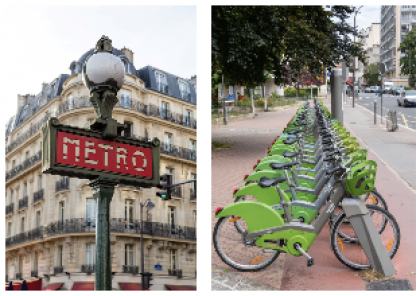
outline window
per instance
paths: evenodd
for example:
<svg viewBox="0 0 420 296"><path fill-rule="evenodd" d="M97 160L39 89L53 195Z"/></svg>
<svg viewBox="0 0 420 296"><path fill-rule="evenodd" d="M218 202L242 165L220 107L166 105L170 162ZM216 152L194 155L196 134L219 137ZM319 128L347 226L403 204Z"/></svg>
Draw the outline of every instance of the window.
<svg viewBox="0 0 420 296"><path fill-rule="evenodd" d="M125 247L125 265L128 266L133 266L134 264L134 250L133 245L130 245L126 244Z"/></svg>
<svg viewBox="0 0 420 296"><path fill-rule="evenodd" d="M41 190L42 188L42 175L41 173L38 177L38 190Z"/></svg>
<svg viewBox="0 0 420 296"><path fill-rule="evenodd" d="M190 140L190 144L191 156L190 154L191 160L196 161L196 141L192 140Z"/></svg>
<svg viewBox="0 0 420 296"><path fill-rule="evenodd" d="M176 208L174 207L168 207L168 224L169 224L171 228L171 232L174 233L175 233L176 227Z"/></svg>
<svg viewBox="0 0 420 296"><path fill-rule="evenodd" d="M25 181L23 188L23 196L26 197L28 196L28 190L27 192L28 187L27 189L27 184Z"/></svg>
<svg viewBox="0 0 420 296"><path fill-rule="evenodd" d="M25 229L25 219L23 216L21 219L21 233L24 233Z"/></svg>
<svg viewBox="0 0 420 296"><path fill-rule="evenodd" d="M12 191L11 189L10 200L9 204L13 203L14 193L13 189Z"/></svg>
<svg viewBox="0 0 420 296"><path fill-rule="evenodd" d="M33 268L34 268L33 270L37 272L38 270L38 252L35 252L34 257L34 264Z"/></svg>
<svg viewBox="0 0 420 296"><path fill-rule="evenodd" d="M86 244L86 265L93 265L95 264L96 256L96 244Z"/></svg>
<svg viewBox="0 0 420 296"><path fill-rule="evenodd" d="M192 114L191 110L186 110L185 123L187 126L191 126L191 112Z"/></svg>
<svg viewBox="0 0 420 296"><path fill-rule="evenodd" d="M166 80L166 76L163 74L156 72L155 73L157 89L159 92L168 93L168 86Z"/></svg>
<svg viewBox="0 0 420 296"><path fill-rule="evenodd" d="M26 161L29 157L29 150L25 152L25 159Z"/></svg>
<svg viewBox="0 0 420 296"><path fill-rule="evenodd" d="M161 117L165 119L167 119L169 116L170 111L169 110L169 104L164 102L162 102L161 109Z"/></svg>
<svg viewBox="0 0 420 296"><path fill-rule="evenodd" d="M193 224L195 229L196 227L196 217L197 219L196 214L196 210L193 210Z"/></svg>
<svg viewBox="0 0 420 296"><path fill-rule="evenodd" d="M182 99L184 99L186 100L190 98L189 90L188 85L186 82L180 81L179 82L179 87Z"/></svg>
<svg viewBox="0 0 420 296"><path fill-rule="evenodd" d="M16 164L16 161L14 160L12 160L12 169L14 169Z"/></svg>
<svg viewBox="0 0 420 296"><path fill-rule="evenodd" d="M12 223L10 222L8 222L7 229L7 237L11 237L11 235Z"/></svg>
<svg viewBox="0 0 420 296"><path fill-rule="evenodd" d="M68 109L71 110L74 108L74 99L72 95L70 95L67 97Z"/></svg>
<svg viewBox="0 0 420 296"><path fill-rule="evenodd" d="M62 245L58 247L58 259L57 266L59 267L63 266L63 247Z"/></svg>
<svg viewBox="0 0 420 296"><path fill-rule="evenodd" d="M94 198L90 198L86 200L86 220L88 223L91 222L95 222L96 218L97 204L96 200Z"/></svg>
<svg viewBox="0 0 420 296"><path fill-rule="evenodd" d="M121 107L124 108L129 108L130 106L130 95L131 97L130 91L126 90L121 90Z"/></svg>
<svg viewBox="0 0 420 296"><path fill-rule="evenodd" d="M412 15L412 20L416 20L416 12L413 12Z"/></svg>
<svg viewBox="0 0 420 296"><path fill-rule="evenodd" d="M37 211L36 214L36 219L35 223L36 221L36 226L37 228L41 226L41 211Z"/></svg>
<svg viewBox="0 0 420 296"><path fill-rule="evenodd" d="M129 199L126 199L125 202L125 221L126 229L133 229L134 227L134 201Z"/></svg>
<svg viewBox="0 0 420 296"><path fill-rule="evenodd" d="M165 133L164 136L164 151L169 152L171 151L172 141L172 134L168 133Z"/></svg>
<svg viewBox="0 0 420 296"><path fill-rule="evenodd" d="M126 137L132 137L132 130L133 124L129 122L125 122L123 123L127 125L127 129L126 127L123 131L123 136Z"/></svg>
<svg viewBox="0 0 420 296"><path fill-rule="evenodd" d="M177 250L171 249L170 252L170 270L176 270L177 268Z"/></svg>
<svg viewBox="0 0 420 296"><path fill-rule="evenodd" d="M64 215L65 205L63 201L61 202L59 202L59 220L62 224L64 221Z"/></svg>
<svg viewBox="0 0 420 296"><path fill-rule="evenodd" d="M22 254L19 258L19 272L23 278L23 258Z"/></svg>

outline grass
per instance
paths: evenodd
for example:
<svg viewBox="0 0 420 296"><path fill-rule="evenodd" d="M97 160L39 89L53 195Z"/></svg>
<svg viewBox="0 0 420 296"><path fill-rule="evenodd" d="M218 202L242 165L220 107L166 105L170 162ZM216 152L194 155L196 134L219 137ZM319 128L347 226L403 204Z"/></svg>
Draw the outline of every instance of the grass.
<svg viewBox="0 0 420 296"><path fill-rule="evenodd" d="M369 269L358 272L358 273L364 280L370 282L377 281L381 281L385 279L388 279L384 274L373 269Z"/></svg>
<svg viewBox="0 0 420 296"><path fill-rule="evenodd" d="M231 144L230 144L226 142L212 141L212 149L226 149L231 148Z"/></svg>

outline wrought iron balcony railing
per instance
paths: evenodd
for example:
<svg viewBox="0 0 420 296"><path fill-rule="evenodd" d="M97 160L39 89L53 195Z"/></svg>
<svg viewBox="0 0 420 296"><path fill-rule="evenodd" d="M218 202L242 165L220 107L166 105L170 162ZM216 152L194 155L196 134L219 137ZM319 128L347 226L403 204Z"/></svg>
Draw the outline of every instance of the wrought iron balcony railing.
<svg viewBox="0 0 420 296"><path fill-rule="evenodd" d="M122 106L120 98L115 107L128 109L136 111L148 116L160 117L160 118L182 125L196 129L197 125L196 120L190 116L175 113L152 104L147 105L142 102L130 99L129 101L125 101ZM65 102L61 103L57 109L52 114L48 113L40 120L34 124L32 126L29 130L20 135L17 139L8 145L6 149L6 153L9 153L40 130L41 127L52 115L57 117L62 114L77 109L90 107L92 106L88 97L79 97L73 99L73 103Z"/></svg>
<svg viewBox="0 0 420 296"><path fill-rule="evenodd" d="M196 191L192 188L190 188L190 200L194 200L195 202L196 198Z"/></svg>
<svg viewBox="0 0 420 296"><path fill-rule="evenodd" d="M175 276L179 278L182 278L182 270L178 269L168 269L168 275L171 276Z"/></svg>
<svg viewBox="0 0 420 296"><path fill-rule="evenodd" d="M56 192L62 191L64 190L68 190L69 188L69 178L65 178L61 180L56 182Z"/></svg>
<svg viewBox="0 0 420 296"><path fill-rule="evenodd" d="M163 154L176 157L185 159L187 160L196 161L196 151L191 149L185 148L184 148L168 143L161 142L160 151Z"/></svg>
<svg viewBox="0 0 420 296"><path fill-rule="evenodd" d="M95 265L93 264L89 264L91 265L82 265L81 267L81 271L82 273L86 273L90 274L91 273L95 273Z"/></svg>
<svg viewBox="0 0 420 296"><path fill-rule="evenodd" d="M121 272L126 273L131 273L135 274L139 273L139 268L138 266L124 265L123 266L123 271Z"/></svg>
<svg viewBox="0 0 420 296"><path fill-rule="evenodd" d="M55 275L59 274L64 273L64 267L62 266L58 266L54 267L54 273Z"/></svg>
<svg viewBox="0 0 420 296"><path fill-rule="evenodd" d="M45 190L41 189L36 192L34 192L33 197L33 203L35 203L44 199L44 191Z"/></svg>
<svg viewBox="0 0 420 296"><path fill-rule="evenodd" d="M18 209L20 210L24 208L28 207L28 196L26 196L21 199L19 201Z"/></svg>
<svg viewBox="0 0 420 296"><path fill-rule="evenodd" d="M172 187L171 190L172 196L174 196L182 198L182 191L180 186L175 186L177 187Z"/></svg>
<svg viewBox="0 0 420 296"><path fill-rule="evenodd" d="M14 203L12 203L7 206L6 207L6 215L11 214L9 213L13 213L14 207Z"/></svg>
<svg viewBox="0 0 420 296"><path fill-rule="evenodd" d="M31 277L38 277L38 270L32 270L31 273Z"/></svg>
<svg viewBox="0 0 420 296"><path fill-rule="evenodd" d="M94 233L96 230L96 225L95 221L81 218L75 218L62 221L53 222L35 229L6 238L6 248L36 240L53 236L58 234L77 233ZM151 222L143 221L143 234L153 236L196 241L196 230L194 227L178 226L174 226L167 223ZM130 220L129 228L124 218L110 218L110 231L120 233L128 233L140 235L141 231L140 220Z"/></svg>
<svg viewBox="0 0 420 296"><path fill-rule="evenodd" d="M10 170L6 173L6 181L14 177L23 171L31 167L37 163L41 161L42 157L42 151L39 151L39 152L25 160L23 163Z"/></svg>
<svg viewBox="0 0 420 296"><path fill-rule="evenodd" d="M22 278L22 273L16 273L15 276L16 281L17 280L21 280Z"/></svg>

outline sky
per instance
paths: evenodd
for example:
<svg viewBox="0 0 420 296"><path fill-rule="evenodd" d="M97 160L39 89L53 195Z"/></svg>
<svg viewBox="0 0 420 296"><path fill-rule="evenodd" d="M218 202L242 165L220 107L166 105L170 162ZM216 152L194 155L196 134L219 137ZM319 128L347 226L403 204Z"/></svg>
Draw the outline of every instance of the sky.
<svg viewBox="0 0 420 296"><path fill-rule="evenodd" d="M377 5L379 6L363 6L359 11L359 12L356 17L356 25L359 31L362 29L369 27L373 23L380 23L380 16L381 6ZM353 26L354 24L354 14L352 14L350 18L346 21L349 23ZM357 5L358 8L361 5Z"/></svg>
<svg viewBox="0 0 420 296"><path fill-rule="evenodd" d="M61 74L71 74L69 68L72 61L77 60L86 52L93 48L102 35L108 36L112 41L113 46L118 49L125 47L131 49L134 53L134 65L137 69L150 65L184 78L188 78L197 74L196 63L196 6L2 6L0 14L0 28L2 68L8 70L7 80L2 82L8 86L2 88L2 97L10 102L2 106L1 116L4 124L17 113L17 95L32 94L37 94L41 91L43 82L49 83Z"/></svg>

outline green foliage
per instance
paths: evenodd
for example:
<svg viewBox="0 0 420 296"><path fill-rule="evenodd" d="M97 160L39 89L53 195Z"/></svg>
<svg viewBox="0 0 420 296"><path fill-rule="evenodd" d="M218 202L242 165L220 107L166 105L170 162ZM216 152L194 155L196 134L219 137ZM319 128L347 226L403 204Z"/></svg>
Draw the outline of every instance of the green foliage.
<svg viewBox="0 0 420 296"><path fill-rule="evenodd" d="M378 84L378 80L380 64L378 61L378 63L374 63L369 65L366 73L364 73L362 77L364 78L369 86L376 85Z"/></svg>
<svg viewBox="0 0 420 296"><path fill-rule="evenodd" d="M329 68L335 66L342 57L349 62L351 56L358 56L360 61L364 62L364 52L360 46L356 46L348 34L358 34L346 21L355 8L348 6L332 6L332 11L326 11L320 6L212 6L212 70L221 69L226 78L231 79L233 85L246 85L250 88L263 84L267 78L267 72L274 74L276 85L295 83L298 88L304 67L315 76L319 76L325 66Z"/></svg>
<svg viewBox="0 0 420 296"><path fill-rule="evenodd" d="M409 31L409 32L404 40L400 45L398 50L406 53L405 56L400 59L401 70L401 74L409 75L411 72L411 76L409 78L409 85L414 88L416 84L416 26ZM411 58L411 63L409 62Z"/></svg>
<svg viewBox="0 0 420 296"><path fill-rule="evenodd" d="M296 90L293 86L287 86L289 87L285 87L284 90L284 95L287 96L296 96L297 91Z"/></svg>

